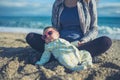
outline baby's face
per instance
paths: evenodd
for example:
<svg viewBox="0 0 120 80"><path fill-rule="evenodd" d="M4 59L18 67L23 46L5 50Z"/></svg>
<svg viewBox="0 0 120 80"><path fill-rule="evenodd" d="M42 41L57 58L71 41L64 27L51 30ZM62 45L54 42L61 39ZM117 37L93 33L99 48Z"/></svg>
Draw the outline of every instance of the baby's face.
<svg viewBox="0 0 120 80"><path fill-rule="evenodd" d="M59 32L58 32L52 28L49 28L43 32L43 38L47 44L48 43L51 42L59 38Z"/></svg>

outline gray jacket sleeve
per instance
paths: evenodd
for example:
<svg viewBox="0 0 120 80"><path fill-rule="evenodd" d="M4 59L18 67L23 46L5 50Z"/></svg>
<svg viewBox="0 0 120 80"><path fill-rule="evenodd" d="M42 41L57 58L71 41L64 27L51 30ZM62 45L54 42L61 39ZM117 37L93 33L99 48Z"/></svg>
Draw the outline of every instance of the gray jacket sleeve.
<svg viewBox="0 0 120 80"><path fill-rule="evenodd" d="M52 22L52 26L55 27L57 26L57 18L56 20L57 16L57 12L56 14L57 6L56 8L57 4L56 6L56 1L55 1L52 8L52 16L51 20Z"/></svg>
<svg viewBox="0 0 120 80"><path fill-rule="evenodd" d="M90 27L88 31L86 32L84 36L81 40L85 41L86 42L87 42L94 39L94 37L95 39L98 33L98 29L97 20L97 14L96 1L94 0L90 0L89 5L89 11L91 20L90 21Z"/></svg>
<svg viewBox="0 0 120 80"><path fill-rule="evenodd" d="M51 20L52 22L52 26L56 28L58 30L59 30L58 23L58 13L59 7L57 6L61 3L57 0L55 0L55 1L52 8L52 16Z"/></svg>

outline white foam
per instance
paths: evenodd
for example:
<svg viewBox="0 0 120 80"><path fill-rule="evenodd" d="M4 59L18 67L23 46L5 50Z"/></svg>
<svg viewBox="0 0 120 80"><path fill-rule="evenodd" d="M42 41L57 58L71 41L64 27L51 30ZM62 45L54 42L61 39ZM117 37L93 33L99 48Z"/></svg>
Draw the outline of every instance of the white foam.
<svg viewBox="0 0 120 80"><path fill-rule="evenodd" d="M120 41L120 27L113 27L113 28L106 26L100 26L98 30L99 30L99 32L98 36L108 36L113 39L119 39ZM18 28L10 27L6 27L0 26L0 32L9 32L22 33L28 33L33 32L42 34L43 33L43 29L29 28L22 28L16 27Z"/></svg>
<svg viewBox="0 0 120 80"><path fill-rule="evenodd" d="M120 34L120 27L111 27L105 26L101 26L97 28L100 28L98 29L100 33L111 34Z"/></svg>
<svg viewBox="0 0 120 80"><path fill-rule="evenodd" d="M113 39L119 39L120 41L120 27L114 27L104 26L100 26L99 28L98 26L99 34L98 36L107 36Z"/></svg>
<svg viewBox="0 0 120 80"><path fill-rule="evenodd" d="M43 33L43 29L39 29L29 28L20 28L16 27L18 28L10 27L0 27L0 32L9 32L22 33L28 33L33 32L42 34Z"/></svg>

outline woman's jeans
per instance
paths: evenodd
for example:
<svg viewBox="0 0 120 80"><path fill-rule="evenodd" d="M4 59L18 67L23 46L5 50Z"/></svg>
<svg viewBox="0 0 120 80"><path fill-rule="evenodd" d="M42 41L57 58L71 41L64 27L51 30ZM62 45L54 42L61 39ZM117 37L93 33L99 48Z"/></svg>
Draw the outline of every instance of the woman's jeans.
<svg viewBox="0 0 120 80"><path fill-rule="evenodd" d="M97 38L80 46L80 47L77 48L80 50L86 50L90 52L92 57L98 56L99 55L103 53L109 49L112 43L111 39L105 36L104 36ZM45 42L44 41L41 37L42 35L35 33L30 33L26 36L26 40L29 45L34 49L39 52L40 52L41 56L44 51L44 46ZM54 58L52 55L51 60L54 60Z"/></svg>

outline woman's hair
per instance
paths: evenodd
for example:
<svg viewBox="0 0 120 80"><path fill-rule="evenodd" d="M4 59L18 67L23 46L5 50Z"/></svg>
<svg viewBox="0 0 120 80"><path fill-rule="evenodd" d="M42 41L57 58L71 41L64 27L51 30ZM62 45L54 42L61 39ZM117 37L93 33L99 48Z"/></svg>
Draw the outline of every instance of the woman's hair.
<svg viewBox="0 0 120 80"><path fill-rule="evenodd" d="M90 0L84 0L88 3ZM96 0L94 1L98 1L100 0Z"/></svg>
<svg viewBox="0 0 120 80"><path fill-rule="evenodd" d="M47 30L47 29L51 28L58 32L58 30L54 27L50 26L46 26L48 27L45 27L43 31Z"/></svg>
<svg viewBox="0 0 120 80"><path fill-rule="evenodd" d="M89 3L90 0L85 0L87 4L88 3Z"/></svg>

